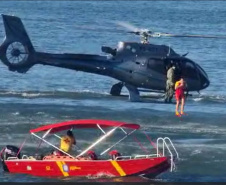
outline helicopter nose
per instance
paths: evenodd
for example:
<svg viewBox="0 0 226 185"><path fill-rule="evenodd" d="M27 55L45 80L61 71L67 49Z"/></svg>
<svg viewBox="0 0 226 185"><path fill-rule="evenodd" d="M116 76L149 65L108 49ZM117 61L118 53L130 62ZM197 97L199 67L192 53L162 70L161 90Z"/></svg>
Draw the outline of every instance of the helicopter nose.
<svg viewBox="0 0 226 185"><path fill-rule="evenodd" d="M204 89L208 87L210 83L210 82L207 76L203 76L201 73L200 77L201 81L201 85L202 89Z"/></svg>
<svg viewBox="0 0 226 185"><path fill-rule="evenodd" d="M200 81L201 89L204 89L208 87L210 83L208 76L204 70L198 65L197 64L198 71L199 69L199 73Z"/></svg>

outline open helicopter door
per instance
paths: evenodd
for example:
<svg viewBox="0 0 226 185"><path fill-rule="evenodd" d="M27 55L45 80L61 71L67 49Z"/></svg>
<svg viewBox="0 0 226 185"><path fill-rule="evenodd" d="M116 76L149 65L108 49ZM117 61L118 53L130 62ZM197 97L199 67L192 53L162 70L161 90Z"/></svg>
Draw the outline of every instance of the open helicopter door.
<svg viewBox="0 0 226 185"><path fill-rule="evenodd" d="M175 76L175 81L179 80L182 74L182 63L181 59L173 58L168 58L164 60L164 61L166 72L167 75L167 70L172 66L170 65L174 65L176 67Z"/></svg>

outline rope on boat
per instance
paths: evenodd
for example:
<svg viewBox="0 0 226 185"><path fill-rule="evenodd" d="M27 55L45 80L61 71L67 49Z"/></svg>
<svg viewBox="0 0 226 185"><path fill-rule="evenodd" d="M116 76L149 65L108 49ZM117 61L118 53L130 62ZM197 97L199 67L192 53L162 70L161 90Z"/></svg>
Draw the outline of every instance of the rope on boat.
<svg viewBox="0 0 226 185"><path fill-rule="evenodd" d="M142 150L148 154L149 154L148 150L141 144L135 136L134 135L134 140L138 143Z"/></svg>
<svg viewBox="0 0 226 185"><path fill-rule="evenodd" d="M145 132L144 130L143 132L144 134L147 138L153 147L157 150L157 146L156 145L151 139ZM163 155L160 153L159 151L160 155Z"/></svg>
<svg viewBox="0 0 226 185"><path fill-rule="evenodd" d="M17 153L16 158L18 156L20 152L23 147L23 146L25 143L29 135L28 134L24 141L21 145L18 152Z"/></svg>

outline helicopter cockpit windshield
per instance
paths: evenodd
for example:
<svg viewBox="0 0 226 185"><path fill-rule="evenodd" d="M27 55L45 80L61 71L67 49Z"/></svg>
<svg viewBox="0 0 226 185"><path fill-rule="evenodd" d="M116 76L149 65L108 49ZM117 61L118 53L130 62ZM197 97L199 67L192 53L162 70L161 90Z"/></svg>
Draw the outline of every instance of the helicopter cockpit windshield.
<svg viewBox="0 0 226 185"><path fill-rule="evenodd" d="M198 72L197 72L195 64L191 61L186 59L184 59L184 61L180 64L182 65L182 69L186 69L181 71L181 75L194 80L199 80Z"/></svg>
<svg viewBox="0 0 226 185"><path fill-rule="evenodd" d="M166 59L165 62L166 68L167 70L170 66L171 65L175 65L176 69L176 75L175 80L179 80L179 79L181 76L184 77L195 80L199 80L199 78L195 64L191 61L185 58L176 58L172 59L172 58L170 59Z"/></svg>
<svg viewBox="0 0 226 185"><path fill-rule="evenodd" d="M208 79L208 76L204 70L197 64L196 65L198 71L199 69L199 75L201 83L201 85L203 89L207 87L209 84L210 83Z"/></svg>

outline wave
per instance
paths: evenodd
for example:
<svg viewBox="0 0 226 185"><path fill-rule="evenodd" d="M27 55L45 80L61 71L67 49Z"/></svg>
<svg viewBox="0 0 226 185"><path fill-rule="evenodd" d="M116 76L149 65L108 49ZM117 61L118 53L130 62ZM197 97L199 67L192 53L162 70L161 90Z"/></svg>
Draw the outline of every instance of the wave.
<svg viewBox="0 0 226 185"><path fill-rule="evenodd" d="M81 90L73 91L58 90L54 91L0 91L0 97L4 97L11 98L9 97L16 98L14 97L19 98L67 98L71 99L75 98L79 96L85 96L96 97L109 95L108 93L104 92L97 92L90 90Z"/></svg>
<svg viewBox="0 0 226 185"><path fill-rule="evenodd" d="M70 99L85 98L83 97L89 98L93 98L97 97L99 98L103 98L111 96L112 97L109 92L99 91L87 90L83 90L69 91L62 89L54 91L11 91L13 90L5 91L4 90L0 91L0 97L4 97L11 98L9 97L18 98L31 98L29 99L36 98L65 98ZM193 101L201 103L226 103L226 95L208 94L206 94L198 95L195 94L190 97L188 97L187 101ZM157 100L162 101L164 96L162 93L150 92L143 92L140 94L143 99L144 97L144 102L146 102L146 99L150 98L153 99L153 98ZM123 97L128 96L128 92L122 92L121 96Z"/></svg>
<svg viewBox="0 0 226 185"><path fill-rule="evenodd" d="M116 177L114 175L109 173L104 172L100 172L95 175L88 175L87 178L90 179L94 179L105 178L109 178Z"/></svg>
<svg viewBox="0 0 226 185"><path fill-rule="evenodd" d="M204 94L206 95L201 95L197 97L193 97L192 99L197 102L202 102L209 103L207 102L212 103L226 103L226 96L224 95L212 95Z"/></svg>

